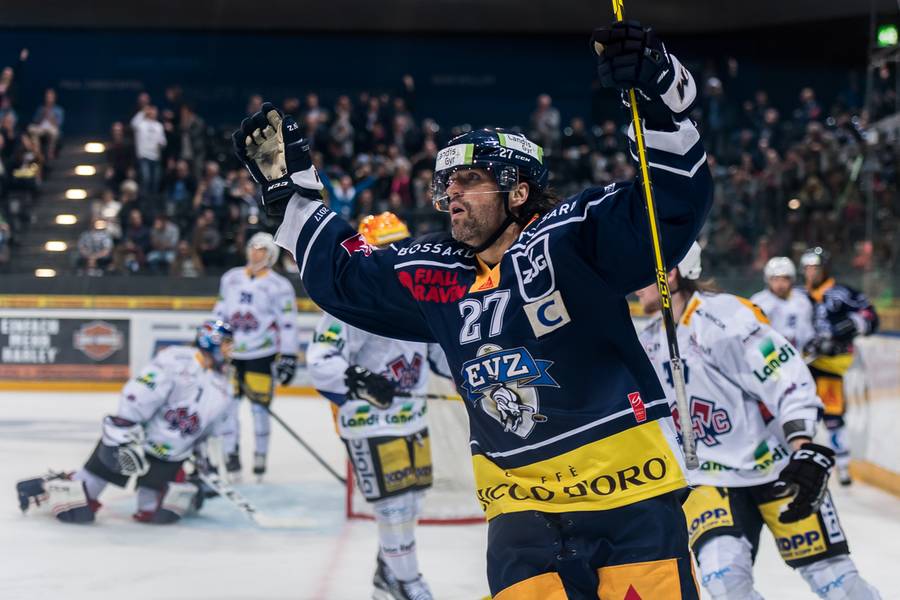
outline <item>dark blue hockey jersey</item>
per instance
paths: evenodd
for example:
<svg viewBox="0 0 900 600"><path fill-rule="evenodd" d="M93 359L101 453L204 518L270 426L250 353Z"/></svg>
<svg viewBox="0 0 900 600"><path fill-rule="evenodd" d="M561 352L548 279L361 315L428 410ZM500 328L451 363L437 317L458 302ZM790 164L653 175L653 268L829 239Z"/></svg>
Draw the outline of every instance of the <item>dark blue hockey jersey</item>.
<svg viewBox="0 0 900 600"><path fill-rule="evenodd" d="M822 371L843 376L853 363L853 341L859 335L870 335L878 330L879 320L874 307L864 294L846 285L837 284L833 278L828 278L817 287L807 290L814 307L813 324L817 338L824 338L830 341L828 355L818 355L810 365Z"/></svg>
<svg viewBox="0 0 900 600"><path fill-rule="evenodd" d="M493 269L486 266L467 248L445 234L404 241L382 250L373 249L345 222L321 203L293 196L275 242L295 254L304 286L313 300L327 312L355 326L388 337L440 343L467 408L478 497L489 519L501 513L529 510L557 512L615 508L683 487L685 483L669 408L654 371L638 341L625 296L655 280L647 218L639 187L630 182L586 189L530 223ZM710 207L712 192L705 154L694 126L685 120L675 132L647 131L646 140L667 265L676 265L696 237Z"/></svg>

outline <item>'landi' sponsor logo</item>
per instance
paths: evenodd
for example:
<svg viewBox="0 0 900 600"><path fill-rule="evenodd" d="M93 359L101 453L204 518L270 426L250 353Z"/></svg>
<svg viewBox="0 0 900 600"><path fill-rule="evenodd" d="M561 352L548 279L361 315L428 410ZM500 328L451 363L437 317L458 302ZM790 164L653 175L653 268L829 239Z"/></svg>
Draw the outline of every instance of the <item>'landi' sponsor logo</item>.
<svg viewBox="0 0 900 600"><path fill-rule="evenodd" d="M459 284L457 272L441 269L417 268L412 273L405 271L399 271L397 275L399 282L408 289L416 300L425 302L448 303L458 302L466 293L466 286Z"/></svg>
<svg viewBox="0 0 900 600"><path fill-rule="evenodd" d="M123 335L117 328L103 321L92 321L82 326L74 333L73 346L95 361L101 361L109 357L123 347Z"/></svg>

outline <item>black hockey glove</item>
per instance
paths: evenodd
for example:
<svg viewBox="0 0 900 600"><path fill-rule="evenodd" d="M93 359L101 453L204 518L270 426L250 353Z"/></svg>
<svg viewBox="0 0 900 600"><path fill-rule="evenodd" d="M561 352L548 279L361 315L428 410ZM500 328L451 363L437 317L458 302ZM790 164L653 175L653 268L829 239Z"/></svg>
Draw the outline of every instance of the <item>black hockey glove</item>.
<svg viewBox="0 0 900 600"><path fill-rule="evenodd" d="M293 378L296 370L297 362L295 355L281 354L276 364L275 369L276 377L282 385L287 385Z"/></svg>
<svg viewBox="0 0 900 600"><path fill-rule="evenodd" d="M803 349L804 354L813 359L819 356L834 356L837 352L837 346L833 338L825 336L819 336L809 341Z"/></svg>
<svg viewBox="0 0 900 600"><path fill-rule="evenodd" d="M593 48L599 57L598 70L601 86L618 90L637 89L639 97L646 101L641 104L643 118L647 120L649 127L656 129L672 129L673 118L679 120L690 110L697 96L696 85L690 73L674 56L670 54L651 28L646 28L636 21L615 22L609 27L595 29L591 39Z"/></svg>
<svg viewBox="0 0 900 600"><path fill-rule="evenodd" d="M372 372L365 368L357 365L351 365L345 372L345 383L348 388L348 397L352 399L360 399L368 402L379 409L387 409L392 403L396 391L395 384L383 376Z"/></svg>
<svg viewBox="0 0 900 600"><path fill-rule="evenodd" d="M283 219L288 202L295 192L304 198L320 199L323 186L311 161L309 143L301 135L300 128L293 117L284 115L269 102L263 104L260 111L245 119L232 136L234 152L263 190L261 206L267 215L279 225Z"/></svg>
<svg viewBox="0 0 900 600"><path fill-rule="evenodd" d="M781 489L781 498L794 493L793 499L779 516L779 521L783 523L792 523L803 519L818 511L826 494L829 475L832 468L835 464L833 451L829 448L809 442L807 442L792 454L789 463L781 472L779 478L775 483L776 490Z"/></svg>

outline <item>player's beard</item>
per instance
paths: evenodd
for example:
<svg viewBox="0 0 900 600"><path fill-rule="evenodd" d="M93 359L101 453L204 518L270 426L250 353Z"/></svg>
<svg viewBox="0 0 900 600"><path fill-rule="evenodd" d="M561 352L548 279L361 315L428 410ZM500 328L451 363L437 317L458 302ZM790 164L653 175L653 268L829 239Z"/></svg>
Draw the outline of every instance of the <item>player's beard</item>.
<svg viewBox="0 0 900 600"><path fill-rule="evenodd" d="M503 217L498 200L488 201L468 201L461 199L457 200L466 212L454 219L451 215L451 236L457 241L471 246L476 247L486 240L499 228L503 221Z"/></svg>

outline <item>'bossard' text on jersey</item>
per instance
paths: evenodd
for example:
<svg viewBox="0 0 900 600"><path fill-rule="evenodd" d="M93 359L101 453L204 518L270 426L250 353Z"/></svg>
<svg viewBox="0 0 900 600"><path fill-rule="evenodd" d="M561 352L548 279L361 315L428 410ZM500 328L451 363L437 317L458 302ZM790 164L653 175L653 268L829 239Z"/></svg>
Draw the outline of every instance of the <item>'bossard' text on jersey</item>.
<svg viewBox="0 0 900 600"><path fill-rule="evenodd" d="M479 499L489 519L502 513L530 510L557 512L616 508L685 486L670 412L657 378L638 341L624 297L654 280L646 215L639 187L628 182L587 189L565 200L552 211L529 224L493 269L484 264L466 247L444 234L403 241L382 250L374 249L322 203L293 196L275 242L295 254L305 288L318 305L341 320L379 335L441 344L470 418L471 446ZM698 132L687 120L672 132L647 131L646 140L666 260L673 265L684 255L704 221L711 202L710 178Z"/></svg>
<svg viewBox="0 0 900 600"><path fill-rule="evenodd" d="M812 377L798 350L771 326L760 309L745 299L728 294L695 293L688 302L677 327L678 343L683 357L686 388L701 469L687 472L692 484L731 487L751 486L775 480L790 456L787 441L799 436L812 437L821 406ZM665 332L661 318L657 317L641 332L640 339L659 376L676 416L675 397Z"/></svg>
<svg viewBox="0 0 900 600"><path fill-rule="evenodd" d="M170 346L160 351L140 373L127 382L122 391L117 415L140 424L144 427L146 437L145 448L148 454L167 461L179 461L188 458L197 443L211 435L227 435L231 424L227 418L231 401L226 378L222 373L203 367L199 361L197 348L185 346Z"/></svg>
<svg viewBox="0 0 900 600"><path fill-rule="evenodd" d="M233 357L237 359L249 359L271 356L278 353L297 355L299 342L296 329L297 310L294 288L286 278L270 270L254 275L245 267L231 269L224 274L221 280L218 300L214 308L216 317L230 324L234 331L234 348Z"/></svg>
<svg viewBox="0 0 900 600"><path fill-rule="evenodd" d="M774 294L768 288L753 295L750 300L762 309L768 318L772 327L787 339L795 348L803 350L816 334L813 325L813 305L803 289L792 289L787 298L782 298Z"/></svg>
<svg viewBox="0 0 900 600"><path fill-rule="evenodd" d="M428 390L428 381L431 369L449 378L443 353L438 345L392 339L369 333L347 324L325 313L316 328L313 339L307 350L307 363L310 378L314 387L336 405L335 418L339 434L344 440L389 436L406 436L420 431L427 426L425 394ZM350 365L359 365L392 381L398 391L419 395L412 398L397 398L387 409L378 409L365 400L348 399L344 373Z"/></svg>

